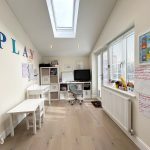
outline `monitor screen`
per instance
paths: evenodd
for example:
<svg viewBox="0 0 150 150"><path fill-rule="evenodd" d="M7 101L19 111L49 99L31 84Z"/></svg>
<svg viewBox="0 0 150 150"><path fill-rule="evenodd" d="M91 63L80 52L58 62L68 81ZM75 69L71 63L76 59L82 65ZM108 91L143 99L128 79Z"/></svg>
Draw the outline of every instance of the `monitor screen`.
<svg viewBox="0 0 150 150"><path fill-rule="evenodd" d="M82 70L74 70L74 80L77 81L84 81L82 82L86 81L90 81L91 80L91 76L90 71L89 69L86 69Z"/></svg>

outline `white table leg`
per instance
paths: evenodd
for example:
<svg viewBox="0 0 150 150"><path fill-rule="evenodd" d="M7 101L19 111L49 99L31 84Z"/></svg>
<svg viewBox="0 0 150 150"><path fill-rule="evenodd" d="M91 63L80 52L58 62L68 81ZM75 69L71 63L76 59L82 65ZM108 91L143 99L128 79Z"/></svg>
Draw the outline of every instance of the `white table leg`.
<svg viewBox="0 0 150 150"><path fill-rule="evenodd" d="M33 114L33 133L36 134L36 115L34 111Z"/></svg>
<svg viewBox="0 0 150 150"><path fill-rule="evenodd" d="M10 124L11 132L11 136L14 136L14 132L13 119L13 114L10 114Z"/></svg>
<svg viewBox="0 0 150 150"><path fill-rule="evenodd" d="M50 97L50 91L48 91L48 95L49 105L51 104Z"/></svg>
<svg viewBox="0 0 150 150"><path fill-rule="evenodd" d="M26 116L26 122L27 130L29 130L29 121L27 117L29 116Z"/></svg>
<svg viewBox="0 0 150 150"><path fill-rule="evenodd" d="M41 122L41 117L40 115L39 122L39 129L41 129L41 124L42 120Z"/></svg>
<svg viewBox="0 0 150 150"><path fill-rule="evenodd" d="M40 96L40 98L45 98L43 92Z"/></svg>
<svg viewBox="0 0 150 150"><path fill-rule="evenodd" d="M43 100L42 108L43 106L42 110L43 108L43 115L45 118L45 105Z"/></svg>

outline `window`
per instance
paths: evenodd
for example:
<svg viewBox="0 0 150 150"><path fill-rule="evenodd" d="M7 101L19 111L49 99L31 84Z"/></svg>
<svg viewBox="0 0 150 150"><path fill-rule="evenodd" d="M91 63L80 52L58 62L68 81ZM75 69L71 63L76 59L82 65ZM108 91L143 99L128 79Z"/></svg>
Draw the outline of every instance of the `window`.
<svg viewBox="0 0 150 150"><path fill-rule="evenodd" d="M116 42L117 43L111 44L113 45L109 47L109 51L110 67L110 79L113 80L118 80L121 76L122 75L124 74L125 60L125 59L122 47L122 41L120 40Z"/></svg>
<svg viewBox="0 0 150 150"><path fill-rule="evenodd" d="M103 53L103 84L107 84L109 80L108 73L108 52L106 51L104 52Z"/></svg>
<svg viewBox="0 0 150 150"><path fill-rule="evenodd" d="M73 22L74 6L74 0L52 0L53 7L53 11L54 15L55 23L57 29L62 28L73 28Z"/></svg>
<svg viewBox="0 0 150 150"><path fill-rule="evenodd" d="M109 44L108 49L107 51L108 55L106 55L106 52L103 53L103 68L104 84L110 82L114 82L120 80L120 77L122 77L127 81L125 82L130 82L134 83L134 33L133 31L129 31L129 32L120 37L116 40ZM106 68L109 68L107 72L108 74L107 76L106 72ZM106 77L110 77L109 78L106 83ZM108 61L106 57L107 56L109 56Z"/></svg>
<svg viewBox="0 0 150 150"><path fill-rule="evenodd" d="M134 34L132 34L126 38L127 50L127 81L134 82Z"/></svg>
<svg viewBox="0 0 150 150"><path fill-rule="evenodd" d="M98 92L98 96L101 97L101 93L102 79L102 69L101 71L102 67L102 61L101 63L102 57L101 56L103 55L99 54L97 57L97 71L98 69L97 74L98 87L98 91L96 92Z"/></svg>
<svg viewBox="0 0 150 150"><path fill-rule="evenodd" d="M52 26L55 39L56 38L75 38L77 25L78 12L79 6L79 1L81 0L46 0L47 2L48 9Z"/></svg>

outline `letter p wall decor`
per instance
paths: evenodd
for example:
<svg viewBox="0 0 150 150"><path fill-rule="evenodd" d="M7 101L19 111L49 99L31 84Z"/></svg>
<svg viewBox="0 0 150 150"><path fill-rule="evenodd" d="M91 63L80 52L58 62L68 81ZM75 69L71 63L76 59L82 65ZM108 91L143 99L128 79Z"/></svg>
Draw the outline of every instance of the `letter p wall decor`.
<svg viewBox="0 0 150 150"><path fill-rule="evenodd" d="M3 49L2 44L6 42L6 37L1 31L0 34L0 48Z"/></svg>
<svg viewBox="0 0 150 150"><path fill-rule="evenodd" d="M17 41L15 39L11 38L11 42L12 48L11 52L14 54L18 55L22 55L24 57L28 59L28 61L32 61L34 57L33 58L34 52L34 51L30 49L27 49L25 45L24 48L22 51L22 53L20 49L18 51L17 46ZM6 35L4 33L0 32L0 49L3 49L4 44L7 44L5 43L10 41L7 41Z"/></svg>

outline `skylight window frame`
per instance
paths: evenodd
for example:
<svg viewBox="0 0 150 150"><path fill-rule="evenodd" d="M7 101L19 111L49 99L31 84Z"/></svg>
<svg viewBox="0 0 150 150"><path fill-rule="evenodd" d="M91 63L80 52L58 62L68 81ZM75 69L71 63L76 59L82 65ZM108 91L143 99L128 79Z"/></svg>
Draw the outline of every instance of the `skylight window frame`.
<svg viewBox="0 0 150 150"><path fill-rule="evenodd" d="M53 1L55 0L51 0L52 5L52 9L54 18L55 26L56 30L60 30L69 29L73 29L74 27L74 21L75 7L75 1L77 0L73 0L73 12L72 16L73 14L72 19L72 27L61 27L57 26L55 13L54 9L54 5Z"/></svg>
<svg viewBox="0 0 150 150"><path fill-rule="evenodd" d="M54 14L53 0L46 0L49 13L50 18L53 31L54 37L57 38L75 38L76 34L77 24L78 16L79 6L80 0L74 0L73 10L72 25L74 26L70 27L57 27L56 25L55 12Z"/></svg>

